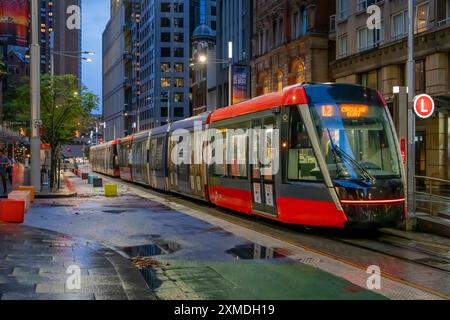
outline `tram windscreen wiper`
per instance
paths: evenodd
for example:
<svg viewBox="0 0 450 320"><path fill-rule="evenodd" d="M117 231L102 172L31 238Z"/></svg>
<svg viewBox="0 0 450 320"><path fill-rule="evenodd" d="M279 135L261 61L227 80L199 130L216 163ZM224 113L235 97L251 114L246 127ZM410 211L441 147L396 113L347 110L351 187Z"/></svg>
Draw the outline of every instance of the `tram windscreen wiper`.
<svg viewBox="0 0 450 320"><path fill-rule="evenodd" d="M330 129L327 129L332 149L333 153L336 155L340 158L346 160L355 166L360 170L361 174L365 179L373 181L376 181L376 178L369 172L355 159L334 143L332 136L329 130Z"/></svg>

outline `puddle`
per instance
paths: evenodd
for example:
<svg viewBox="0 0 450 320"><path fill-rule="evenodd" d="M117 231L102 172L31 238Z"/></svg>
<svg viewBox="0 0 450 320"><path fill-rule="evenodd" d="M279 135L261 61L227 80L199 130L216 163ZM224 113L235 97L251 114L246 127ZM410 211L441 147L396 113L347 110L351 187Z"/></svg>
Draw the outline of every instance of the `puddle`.
<svg viewBox="0 0 450 320"><path fill-rule="evenodd" d="M106 213L107 213L115 215L119 215L127 212L131 212L133 210L105 210L101 212Z"/></svg>
<svg viewBox="0 0 450 320"><path fill-rule="evenodd" d="M153 244L143 245L139 246L127 247L122 250L131 258L140 257L150 257L154 256L167 255L175 252L180 250L181 246L177 243L173 242L163 242L165 243Z"/></svg>
<svg viewBox="0 0 450 320"><path fill-rule="evenodd" d="M238 259L249 260L263 260L280 259L284 259L291 255L292 255L288 250L279 248L269 248L262 246L258 244L246 244L240 245L226 251L226 253L232 255Z"/></svg>

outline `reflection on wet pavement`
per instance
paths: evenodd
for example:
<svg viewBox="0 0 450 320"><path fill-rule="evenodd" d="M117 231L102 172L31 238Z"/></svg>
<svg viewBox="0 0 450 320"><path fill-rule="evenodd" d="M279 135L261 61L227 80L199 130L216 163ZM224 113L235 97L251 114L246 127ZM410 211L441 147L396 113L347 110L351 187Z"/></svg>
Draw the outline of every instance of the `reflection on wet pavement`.
<svg viewBox="0 0 450 320"><path fill-rule="evenodd" d="M278 248L269 248L262 246L258 244L253 244L249 243L251 244L246 244L237 246L225 252L232 255L238 259L249 260L261 260L280 259L287 258L290 253L286 250Z"/></svg>
<svg viewBox="0 0 450 320"><path fill-rule="evenodd" d="M177 243L173 242L165 242L167 243L153 244L143 245L123 248L123 250L130 258L139 257L148 257L164 255L170 254L180 250L181 246Z"/></svg>

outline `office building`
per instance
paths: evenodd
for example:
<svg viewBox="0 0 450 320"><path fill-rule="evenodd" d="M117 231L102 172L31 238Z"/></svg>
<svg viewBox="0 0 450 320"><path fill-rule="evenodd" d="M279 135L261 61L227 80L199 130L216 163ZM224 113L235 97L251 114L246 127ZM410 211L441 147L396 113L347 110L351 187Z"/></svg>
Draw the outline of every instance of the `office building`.
<svg viewBox="0 0 450 320"><path fill-rule="evenodd" d="M405 121L404 117L400 119L396 111L394 86L406 86L407 37L408 31L408 1L396 0L388 1L338 0L337 4L335 37L337 46L335 62L331 65L332 79L338 82L355 83L378 89L384 94L396 122ZM431 118L424 120L417 118L416 145L416 175L450 179L450 119L449 115L450 109L450 0L431 0L429 1L415 1L414 13L416 94L427 93L434 98L436 105L436 112ZM368 15L365 10L369 4L377 4L381 10L381 22L379 28L370 30L367 25Z"/></svg>

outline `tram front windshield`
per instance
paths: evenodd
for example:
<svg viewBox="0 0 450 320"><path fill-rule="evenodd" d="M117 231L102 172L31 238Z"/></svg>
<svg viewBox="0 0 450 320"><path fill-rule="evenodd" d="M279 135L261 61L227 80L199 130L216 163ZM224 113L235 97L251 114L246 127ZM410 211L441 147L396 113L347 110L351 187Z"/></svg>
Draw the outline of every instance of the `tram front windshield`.
<svg viewBox="0 0 450 320"><path fill-rule="evenodd" d="M388 110L380 103L354 103L346 101L342 103L315 103L310 106L312 117L316 127L322 149L332 178L337 179L362 179L367 180L395 178L401 178L399 158L389 118Z"/></svg>

